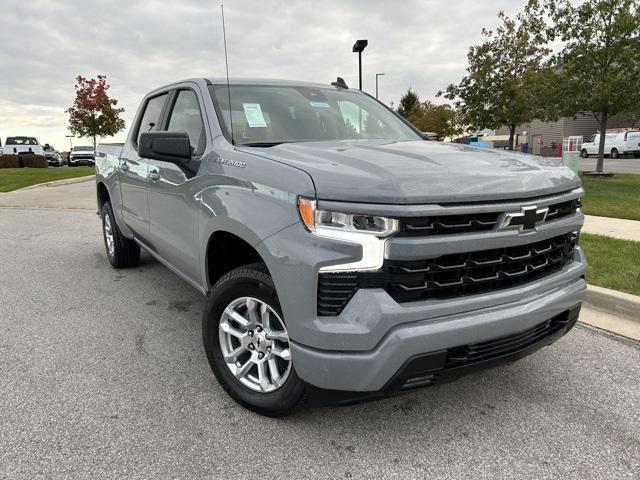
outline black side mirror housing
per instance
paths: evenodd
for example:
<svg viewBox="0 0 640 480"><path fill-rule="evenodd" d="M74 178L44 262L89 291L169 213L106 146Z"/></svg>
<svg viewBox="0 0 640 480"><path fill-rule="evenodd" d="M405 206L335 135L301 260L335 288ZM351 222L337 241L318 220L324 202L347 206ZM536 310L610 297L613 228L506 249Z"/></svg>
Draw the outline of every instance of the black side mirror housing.
<svg viewBox="0 0 640 480"><path fill-rule="evenodd" d="M140 157L180 164L188 162L191 158L192 154L189 137L186 132L175 132L158 131L154 132L145 132L140 135L138 148Z"/></svg>

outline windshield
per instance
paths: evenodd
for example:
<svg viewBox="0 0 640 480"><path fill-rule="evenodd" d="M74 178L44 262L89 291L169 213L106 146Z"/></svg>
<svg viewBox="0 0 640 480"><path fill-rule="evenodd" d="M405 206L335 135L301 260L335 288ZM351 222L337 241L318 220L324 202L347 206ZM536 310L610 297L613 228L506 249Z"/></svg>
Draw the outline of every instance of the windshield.
<svg viewBox="0 0 640 480"><path fill-rule="evenodd" d="M232 118L235 144L266 146L287 142L301 142L379 139L397 141L420 140L418 134L384 106L368 96L357 91L301 86L231 85L231 115L229 111L228 90L226 85L210 87L219 117L224 121L225 136L230 140L230 123Z"/></svg>
<svg viewBox="0 0 640 480"><path fill-rule="evenodd" d="M8 137L6 143L6 145L38 145L38 141L33 137Z"/></svg>
<svg viewBox="0 0 640 480"><path fill-rule="evenodd" d="M75 151L93 151L93 147L89 146L77 146L72 148Z"/></svg>

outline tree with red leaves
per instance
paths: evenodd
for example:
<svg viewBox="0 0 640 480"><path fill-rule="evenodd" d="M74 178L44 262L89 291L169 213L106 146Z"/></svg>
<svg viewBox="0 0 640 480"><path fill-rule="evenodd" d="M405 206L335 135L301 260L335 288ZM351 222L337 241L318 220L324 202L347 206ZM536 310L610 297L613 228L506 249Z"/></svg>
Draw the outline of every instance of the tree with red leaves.
<svg viewBox="0 0 640 480"><path fill-rule="evenodd" d="M72 133L81 137L92 137L95 150L98 139L107 136L113 136L125 128L125 121L118 116L125 110L117 107L118 100L108 97L107 91L110 87L106 82L106 76L102 75L89 79L79 75L76 79L77 84L75 85L76 97L73 105L65 112L69 114L69 129Z"/></svg>

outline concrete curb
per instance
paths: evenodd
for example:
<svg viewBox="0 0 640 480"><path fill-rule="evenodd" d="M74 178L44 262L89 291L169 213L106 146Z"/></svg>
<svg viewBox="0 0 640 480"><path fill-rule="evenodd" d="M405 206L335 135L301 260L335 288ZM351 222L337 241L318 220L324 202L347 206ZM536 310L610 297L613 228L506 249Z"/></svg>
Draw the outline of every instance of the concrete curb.
<svg viewBox="0 0 640 480"><path fill-rule="evenodd" d="M77 177L66 179L59 180L55 181L46 182L29 186L21 189L14 190L8 193L18 192L37 188L42 187L53 187L70 184L81 183L86 181L95 180L95 175L88 175L90 176Z"/></svg>
<svg viewBox="0 0 640 480"><path fill-rule="evenodd" d="M640 296L630 294L609 289L592 285L588 285L585 300L585 305L594 309L610 314L621 317L627 320L640 323Z"/></svg>

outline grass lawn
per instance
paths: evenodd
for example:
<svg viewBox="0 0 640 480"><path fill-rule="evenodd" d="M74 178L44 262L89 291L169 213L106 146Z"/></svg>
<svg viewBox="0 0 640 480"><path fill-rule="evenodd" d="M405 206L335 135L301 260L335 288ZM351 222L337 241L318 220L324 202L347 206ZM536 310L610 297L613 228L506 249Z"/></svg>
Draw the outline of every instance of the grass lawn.
<svg viewBox="0 0 640 480"><path fill-rule="evenodd" d="M582 233L580 237L580 245L586 253L588 265L587 282L594 285L638 295L640 295L640 242L616 239L604 236Z"/></svg>
<svg viewBox="0 0 640 480"><path fill-rule="evenodd" d="M37 184L52 181L78 177L87 176L95 174L95 167L83 166L82 167L32 168L14 168L0 169L0 192L7 192Z"/></svg>
<svg viewBox="0 0 640 480"><path fill-rule="evenodd" d="M640 175L628 174L616 174L612 177L597 178L584 176L581 177L586 194L583 198L583 209L584 214L635 220L640 220Z"/></svg>

